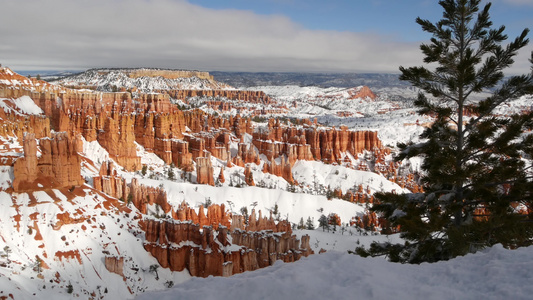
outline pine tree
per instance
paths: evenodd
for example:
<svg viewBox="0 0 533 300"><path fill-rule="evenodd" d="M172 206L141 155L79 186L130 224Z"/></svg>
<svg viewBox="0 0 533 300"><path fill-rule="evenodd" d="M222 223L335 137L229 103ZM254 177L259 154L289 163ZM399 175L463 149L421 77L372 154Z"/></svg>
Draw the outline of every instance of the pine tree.
<svg viewBox="0 0 533 300"><path fill-rule="evenodd" d="M324 232L327 228L328 233L330 229L328 219L325 215L322 214L319 219L318 221L319 223L319 227L323 227L322 228Z"/></svg>
<svg viewBox="0 0 533 300"><path fill-rule="evenodd" d="M172 166L171 165L167 171L167 176L169 180L174 180L174 171Z"/></svg>
<svg viewBox="0 0 533 300"><path fill-rule="evenodd" d="M297 226L298 231L299 230L302 230L306 228L303 217L302 217L299 222Z"/></svg>
<svg viewBox="0 0 533 300"><path fill-rule="evenodd" d="M313 230L315 229L313 219L312 221L311 217L308 217L307 221L306 222L306 229L309 230Z"/></svg>
<svg viewBox="0 0 533 300"><path fill-rule="evenodd" d="M4 250L6 259L9 264L10 262L9 255L12 251L9 246L6 246L2 249Z"/></svg>
<svg viewBox="0 0 533 300"><path fill-rule="evenodd" d="M490 2L479 11L480 0L443 0L438 2L444 8L443 19L435 23L418 18L417 22L423 30L432 34L431 42L420 47L425 57L423 62L434 65L434 70L423 67L400 68L401 74L400 79L408 81L421 90L415 103L419 114L433 116L436 121L421 134L422 142L417 144L399 145L401 151L398 160L414 157L423 157L422 180L425 193L398 195L387 193L378 193L376 197L380 203L371 208L386 218L395 226L400 225L405 244L373 244L368 251L361 248L355 252L365 255L388 255L391 260L414 263L447 259L499 243L512 247L530 245L533 237L533 217L530 213L533 204L531 163L533 152L533 135L525 133L533 128L533 112L522 112L504 116L497 115L496 110L510 101L526 94L533 93L533 68L531 74L506 78L502 71L514 63L513 58L528 42L526 29L514 40L506 45L501 45L507 38L503 26L493 30L489 16ZM482 91L491 96L482 98ZM521 209L527 213L517 213Z"/></svg>

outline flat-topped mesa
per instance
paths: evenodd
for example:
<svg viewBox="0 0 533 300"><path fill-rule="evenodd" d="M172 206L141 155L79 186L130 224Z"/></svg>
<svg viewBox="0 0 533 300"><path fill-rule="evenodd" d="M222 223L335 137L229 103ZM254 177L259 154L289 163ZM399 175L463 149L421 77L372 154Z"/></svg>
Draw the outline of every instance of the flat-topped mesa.
<svg viewBox="0 0 533 300"><path fill-rule="evenodd" d="M126 69L122 71L130 78L149 77L163 77L169 79L185 78L196 77L202 79L210 80L214 80L214 77L207 72L186 70L175 70L153 69L146 69Z"/></svg>
<svg viewBox="0 0 533 300"><path fill-rule="evenodd" d="M207 72L183 70L147 69L91 69L84 72L57 80L56 83L69 88L97 90L111 92L121 92L125 91L135 93L159 93L166 94L170 91L184 89L227 89L231 87L226 84L218 82Z"/></svg>
<svg viewBox="0 0 533 300"><path fill-rule="evenodd" d="M19 158L14 165L14 175L13 188L15 192L19 192L32 191L44 189L79 186L85 183L81 175L81 158L77 152L82 150L80 137L75 138L71 138L65 133L61 132L51 134L51 138L44 138L39 140L41 156L37 158L37 141L34 134L27 134L24 138L23 146L24 148L24 157Z"/></svg>

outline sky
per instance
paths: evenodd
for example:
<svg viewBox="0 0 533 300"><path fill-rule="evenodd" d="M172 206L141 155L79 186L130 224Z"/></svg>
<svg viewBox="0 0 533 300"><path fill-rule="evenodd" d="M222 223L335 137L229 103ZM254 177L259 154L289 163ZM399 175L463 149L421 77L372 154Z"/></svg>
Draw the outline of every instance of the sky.
<svg viewBox="0 0 533 300"><path fill-rule="evenodd" d="M431 38L415 22L416 16L435 22L441 19L442 12L437 0L205 0L0 0L0 64L15 70L80 70L99 67L148 67L201 70L206 71L393 73L397 73L399 66L413 66L423 64L419 46ZM510 38L514 38L526 27L533 27L533 0L494 0L490 13L495 26L505 25ZM510 74L528 73L531 69L528 59L533 48L532 42L517 58Z"/></svg>

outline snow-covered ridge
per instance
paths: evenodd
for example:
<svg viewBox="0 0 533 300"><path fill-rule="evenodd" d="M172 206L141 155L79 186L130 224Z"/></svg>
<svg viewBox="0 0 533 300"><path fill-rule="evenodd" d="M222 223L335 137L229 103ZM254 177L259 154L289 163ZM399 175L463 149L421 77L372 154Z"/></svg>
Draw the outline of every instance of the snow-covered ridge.
<svg viewBox="0 0 533 300"><path fill-rule="evenodd" d="M149 69L91 69L82 73L61 79L53 82L61 85L74 88L88 88L95 89L99 91L117 91L122 89L148 93L166 90L185 89L231 89L228 85L216 81L206 72L195 71L175 70Z"/></svg>

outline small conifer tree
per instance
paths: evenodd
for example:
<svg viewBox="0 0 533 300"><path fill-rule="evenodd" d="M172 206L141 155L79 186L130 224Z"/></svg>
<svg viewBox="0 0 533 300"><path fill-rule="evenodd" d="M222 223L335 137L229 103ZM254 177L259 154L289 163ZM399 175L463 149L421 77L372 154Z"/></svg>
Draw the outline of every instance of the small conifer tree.
<svg viewBox="0 0 533 300"><path fill-rule="evenodd" d="M310 218L312 217L308 217L306 223L306 229L309 230L314 230L315 228L313 220Z"/></svg>

